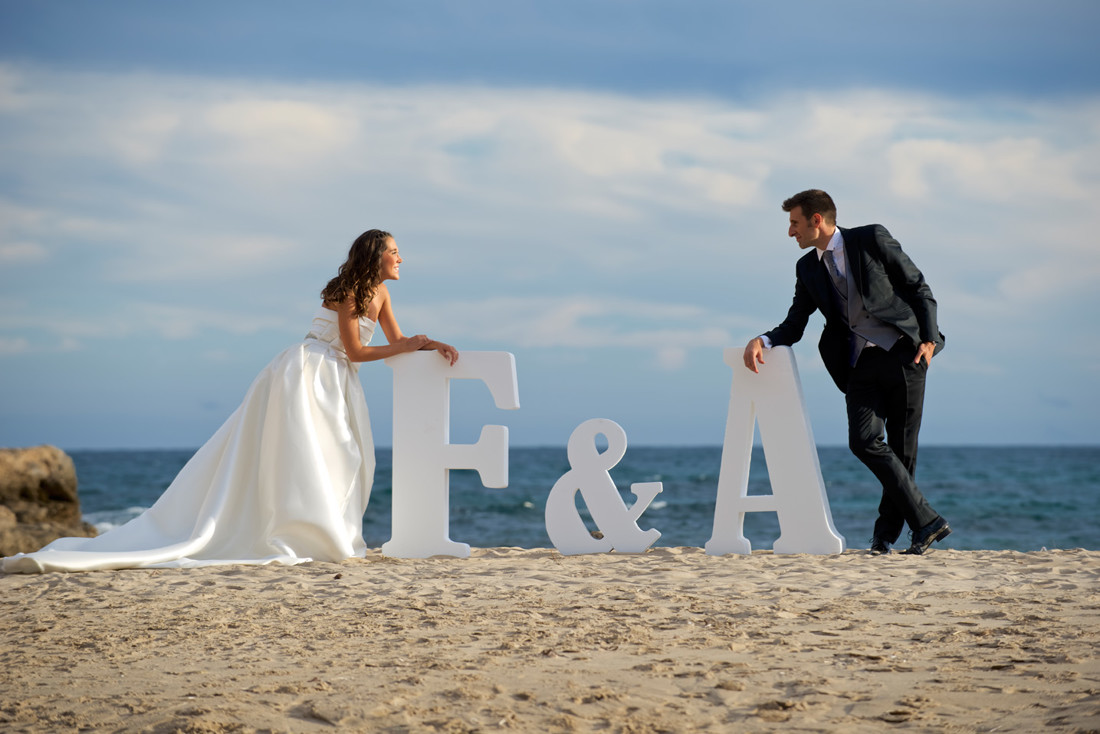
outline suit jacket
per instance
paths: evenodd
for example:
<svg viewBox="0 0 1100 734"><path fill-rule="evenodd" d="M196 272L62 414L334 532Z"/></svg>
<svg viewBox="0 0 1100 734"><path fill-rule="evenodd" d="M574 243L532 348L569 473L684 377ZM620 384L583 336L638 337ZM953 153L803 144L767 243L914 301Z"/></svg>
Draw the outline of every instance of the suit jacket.
<svg viewBox="0 0 1100 734"><path fill-rule="evenodd" d="M937 326L937 304L921 272L903 251L900 245L883 226L876 224L841 230L849 268L848 277L853 279L868 312L883 321L896 327L915 347L923 342L935 342L935 354L942 350L946 340ZM810 315L819 309L827 320L819 342L819 350L826 368L841 391L845 393L850 373L850 331L846 317L837 305L829 275L815 248L799 259L796 265L796 282L794 298L785 320L766 334L774 346L792 345L801 339Z"/></svg>

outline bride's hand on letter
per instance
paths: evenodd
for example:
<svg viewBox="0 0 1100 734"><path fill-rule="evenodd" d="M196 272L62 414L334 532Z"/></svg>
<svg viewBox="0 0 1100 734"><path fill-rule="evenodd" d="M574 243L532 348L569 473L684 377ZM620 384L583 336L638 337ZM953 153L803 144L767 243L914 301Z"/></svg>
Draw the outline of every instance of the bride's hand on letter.
<svg viewBox="0 0 1100 734"><path fill-rule="evenodd" d="M459 353L453 346L440 342L435 342L435 348L438 353L447 359L452 366L456 363L459 357Z"/></svg>

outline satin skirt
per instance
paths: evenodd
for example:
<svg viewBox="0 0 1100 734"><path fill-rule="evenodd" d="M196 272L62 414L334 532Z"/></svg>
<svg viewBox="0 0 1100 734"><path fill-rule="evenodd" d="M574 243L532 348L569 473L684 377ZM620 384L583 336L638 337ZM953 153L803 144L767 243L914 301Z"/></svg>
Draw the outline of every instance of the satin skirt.
<svg viewBox="0 0 1100 734"><path fill-rule="evenodd" d="M81 571L103 569L185 567L224 564L296 564L312 560L333 561L366 554L361 521L367 507L375 465L368 412L356 368L339 349L313 338L282 352L257 376L240 406L188 462L154 505L134 519L95 538L60 538L36 552L0 559L0 568L6 572Z"/></svg>

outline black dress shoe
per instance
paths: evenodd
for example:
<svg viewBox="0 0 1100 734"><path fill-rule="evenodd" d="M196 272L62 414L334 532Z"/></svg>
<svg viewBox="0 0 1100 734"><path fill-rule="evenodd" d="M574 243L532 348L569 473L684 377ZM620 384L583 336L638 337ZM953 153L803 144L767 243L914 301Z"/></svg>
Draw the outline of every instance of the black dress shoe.
<svg viewBox="0 0 1100 734"><path fill-rule="evenodd" d="M870 546L870 551L871 555L878 555L889 554L891 551L891 543L878 536L872 538Z"/></svg>
<svg viewBox="0 0 1100 734"><path fill-rule="evenodd" d="M951 534L951 530L946 520L941 516L911 535L912 542L910 547L903 554L918 555L924 554L933 542L939 541Z"/></svg>

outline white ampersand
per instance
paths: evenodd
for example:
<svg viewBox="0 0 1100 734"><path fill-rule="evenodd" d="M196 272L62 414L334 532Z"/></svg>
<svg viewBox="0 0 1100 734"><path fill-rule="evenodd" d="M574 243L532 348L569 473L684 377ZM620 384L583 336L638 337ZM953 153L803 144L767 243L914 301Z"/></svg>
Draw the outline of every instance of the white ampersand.
<svg viewBox="0 0 1100 734"><path fill-rule="evenodd" d="M637 524L638 519L662 488L661 482L632 484L631 491L638 500L628 509L608 472L626 453L626 433L618 424L608 419L590 419L574 429L568 442L567 453L571 469L556 482L549 494L545 512L547 532L551 541L560 552L567 555L615 551L625 553L643 553L661 536L657 529L641 530ZM588 510L604 538L593 537L578 512L575 497L577 491L581 492ZM596 445L596 437L601 434L606 437L608 444L606 451L599 452Z"/></svg>

